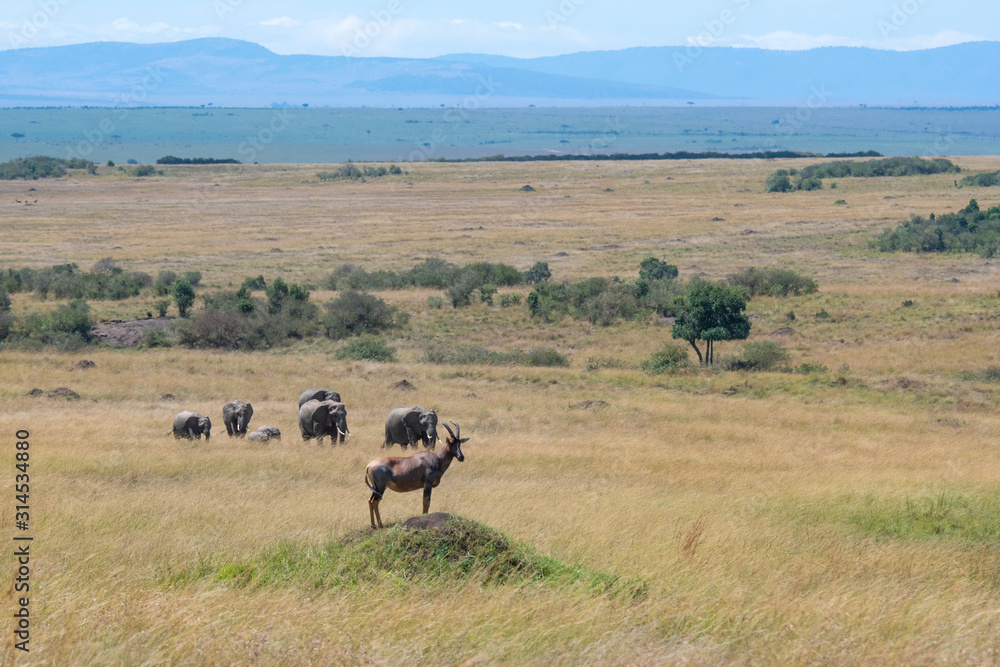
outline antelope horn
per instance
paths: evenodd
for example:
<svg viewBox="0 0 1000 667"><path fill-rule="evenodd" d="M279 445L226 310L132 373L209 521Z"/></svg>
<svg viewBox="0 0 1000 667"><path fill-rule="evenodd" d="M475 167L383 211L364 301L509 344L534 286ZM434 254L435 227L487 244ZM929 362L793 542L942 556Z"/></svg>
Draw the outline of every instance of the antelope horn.
<svg viewBox="0 0 1000 667"><path fill-rule="evenodd" d="M460 439L460 428L458 424L453 421L451 423L455 426L456 432L456 436L455 434L456 439Z"/></svg>
<svg viewBox="0 0 1000 667"><path fill-rule="evenodd" d="M453 439L457 439L455 434L449 426L445 422L441 422L441 426L442 424L447 430ZM457 423L456 426L457 428Z"/></svg>

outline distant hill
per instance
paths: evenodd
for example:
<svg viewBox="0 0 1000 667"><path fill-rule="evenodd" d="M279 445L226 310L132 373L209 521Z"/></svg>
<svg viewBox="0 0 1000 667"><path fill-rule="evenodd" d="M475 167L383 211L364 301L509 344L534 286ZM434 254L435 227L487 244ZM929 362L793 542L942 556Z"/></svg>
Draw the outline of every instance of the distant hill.
<svg viewBox="0 0 1000 667"><path fill-rule="evenodd" d="M597 102L705 99L713 96L693 90L532 71L528 69L432 59L360 58L297 55L281 56L253 43L230 39L209 38L170 43L147 45L111 42L0 51L0 106L75 105L144 105L181 106L211 103L216 106L269 106L273 104L349 106L374 105L423 106L452 105L472 98L477 106L524 105L529 103L591 105Z"/></svg>
<svg viewBox="0 0 1000 667"><path fill-rule="evenodd" d="M325 106L430 106L464 104L471 106L587 106L641 104L777 104L790 106L868 104L939 106L1000 104L1000 42L980 42L920 51L900 52L842 47L797 51L727 48L646 47L528 59L462 53L433 59L361 58L276 54L261 46L238 40L211 38L160 44L100 43L0 51L0 106L90 105L95 106L183 106L200 105L265 107L278 104Z"/></svg>

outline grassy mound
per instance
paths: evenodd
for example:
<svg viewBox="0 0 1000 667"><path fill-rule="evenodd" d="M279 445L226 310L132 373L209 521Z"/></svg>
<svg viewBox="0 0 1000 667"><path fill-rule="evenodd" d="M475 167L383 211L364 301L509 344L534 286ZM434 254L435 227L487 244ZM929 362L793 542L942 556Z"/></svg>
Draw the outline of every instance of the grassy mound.
<svg viewBox="0 0 1000 667"><path fill-rule="evenodd" d="M400 584L432 586L464 579L479 581L483 586L536 583L565 587L581 588L591 594L640 598L646 594L648 585L640 579L626 579L604 572L589 572L536 553L524 544L513 542L501 532L469 519L454 517L440 528L406 531L397 523L377 531L363 529L322 545L282 542L245 561L225 562L203 560L165 578L164 584L175 586L202 580L212 580L243 588L282 586L303 586L317 589L354 587L388 580Z"/></svg>

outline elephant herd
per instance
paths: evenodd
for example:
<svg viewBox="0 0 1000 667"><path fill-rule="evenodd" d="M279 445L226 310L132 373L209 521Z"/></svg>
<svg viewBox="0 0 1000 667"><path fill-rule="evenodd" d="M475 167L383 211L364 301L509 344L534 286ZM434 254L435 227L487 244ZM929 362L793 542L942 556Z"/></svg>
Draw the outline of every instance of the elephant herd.
<svg viewBox="0 0 1000 667"><path fill-rule="evenodd" d="M339 393L328 389L309 389L302 393L299 399L298 418L299 429L304 442L315 438L320 445L324 437L329 436L333 442L345 443L345 437L351 435L347 422L347 410ZM403 450L410 446L416 448L419 442L430 450L440 439L437 433L438 418L435 412L418 405L411 407L399 407L390 411L386 420L383 447L399 444ZM223 422L230 437L243 437L252 442L264 442L281 439L281 430L272 426L260 426L254 431L248 432L249 424L254 414L253 406L247 402L235 400L224 405L222 410ZM173 435L179 439L210 439L212 426L210 418L191 411L182 411L175 416L173 424Z"/></svg>
<svg viewBox="0 0 1000 667"><path fill-rule="evenodd" d="M422 451L408 457L380 457L371 461L366 468L365 483L371 491L369 506L372 529L383 528L378 506L387 488L400 493L423 489L423 514L429 511L432 489L436 488L453 460L464 461L461 447L469 438L461 438L458 423L451 422L455 427L454 433L446 422L442 424L449 433L442 448L434 452ZM314 438L321 444L324 437L330 436L332 442L344 442L346 436L351 435L347 425L347 411L339 393L325 389L308 389L299 397L298 424L304 442ZM426 450L433 450L440 439L437 432L438 418L435 411L419 406L399 407L390 411L386 420L383 448L398 444L404 449L422 443ZM263 425L253 432L247 433L254 412L250 403L234 400L223 406L223 419L229 436L245 437L248 441L265 442L272 439L280 440L280 429ZM190 411L184 411L175 416L173 430L175 438L200 439L203 434L206 440L210 439L211 423L209 418Z"/></svg>

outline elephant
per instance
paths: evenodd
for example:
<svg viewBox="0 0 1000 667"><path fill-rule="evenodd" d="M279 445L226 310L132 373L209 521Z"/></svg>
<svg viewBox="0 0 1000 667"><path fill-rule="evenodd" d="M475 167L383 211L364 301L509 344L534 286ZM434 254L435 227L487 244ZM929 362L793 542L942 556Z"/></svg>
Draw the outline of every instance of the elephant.
<svg viewBox="0 0 1000 667"><path fill-rule="evenodd" d="M250 432L247 434L246 439L253 442L266 442L270 440L281 440L281 434L278 428L270 426L259 426L256 431Z"/></svg>
<svg viewBox="0 0 1000 667"><path fill-rule="evenodd" d="M211 422L209 418L201 416L200 414L188 411L182 411L175 416L173 424L173 433L175 438L200 439L203 434L207 442L210 438Z"/></svg>
<svg viewBox="0 0 1000 667"><path fill-rule="evenodd" d="M235 435L242 437L246 435L249 422L253 414L253 409L251 404L236 400L226 403L222 410L224 423L226 427L228 435L231 437Z"/></svg>
<svg viewBox="0 0 1000 667"><path fill-rule="evenodd" d="M329 435L335 443L339 432L339 442L344 444L345 436L350 434L346 420L347 410L343 403L332 401L324 401L312 400L307 402L299 409L298 418L300 431L304 441L315 437L320 445L324 436Z"/></svg>
<svg viewBox="0 0 1000 667"><path fill-rule="evenodd" d="M404 451L409 445L416 448L418 440L423 442L425 449L434 449L438 437L436 428L438 420L435 412L418 405L411 407L397 407L390 412L387 418L385 428L385 437L382 447L390 447L394 444L400 444Z"/></svg>
<svg viewBox="0 0 1000 667"><path fill-rule="evenodd" d="M342 402L341 395L337 392L326 389L309 389L301 394L299 401L299 407L311 400Z"/></svg>

